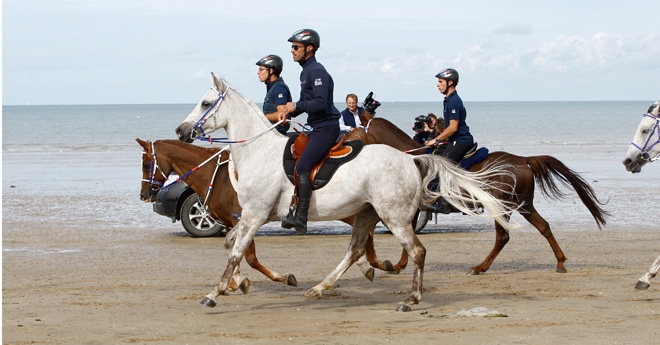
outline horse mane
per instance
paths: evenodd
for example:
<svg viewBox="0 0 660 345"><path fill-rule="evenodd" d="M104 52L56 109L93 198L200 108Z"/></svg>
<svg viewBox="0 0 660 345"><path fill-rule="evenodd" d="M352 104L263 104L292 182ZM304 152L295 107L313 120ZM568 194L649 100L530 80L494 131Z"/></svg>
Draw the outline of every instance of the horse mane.
<svg viewBox="0 0 660 345"><path fill-rule="evenodd" d="M223 78L218 80L226 90L230 90L234 94L237 96L244 102L255 112L260 115L259 117L269 126L272 124L268 121L264 114L262 109L261 109L249 98L241 93L237 90L228 86L227 81Z"/></svg>
<svg viewBox="0 0 660 345"><path fill-rule="evenodd" d="M219 147L204 147L175 140L169 139L162 140L158 140L158 142L161 142L179 147L183 149L194 151L197 153L208 155L212 155L216 153L223 148Z"/></svg>

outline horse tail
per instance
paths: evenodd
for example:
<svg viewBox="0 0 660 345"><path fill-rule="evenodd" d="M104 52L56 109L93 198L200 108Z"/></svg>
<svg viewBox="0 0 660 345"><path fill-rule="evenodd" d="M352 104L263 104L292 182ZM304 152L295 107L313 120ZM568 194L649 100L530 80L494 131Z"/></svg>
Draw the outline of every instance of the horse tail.
<svg viewBox="0 0 660 345"><path fill-rule="evenodd" d="M557 199L561 199L565 197L565 193L559 188L555 182L556 179L567 188L570 186L574 189L595 220L599 229L606 224L606 217L611 214L600 206L607 204L598 200L592 187L588 184L584 178L574 171L566 166L559 160L551 156L539 156L523 157L530 168L537 184L541 189L544 195L550 198Z"/></svg>
<svg viewBox="0 0 660 345"><path fill-rule="evenodd" d="M520 226L511 222L510 214L520 206L513 203L501 200L493 196L490 191L496 189L503 190L503 188L512 190L513 186L499 184L489 181L489 177L496 175L508 175L515 179L507 169L508 165L490 166L479 172L469 172L443 157L436 155L424 155L413 157L422 178L422 197L421 206L427 205L441 197L462 212L472 216L485 217L492 217L506 229L510 230ZM439 179L437 188L432 189L428 187L434 179ZM476 205L482 205L489 215L476 210Z"/></svg>

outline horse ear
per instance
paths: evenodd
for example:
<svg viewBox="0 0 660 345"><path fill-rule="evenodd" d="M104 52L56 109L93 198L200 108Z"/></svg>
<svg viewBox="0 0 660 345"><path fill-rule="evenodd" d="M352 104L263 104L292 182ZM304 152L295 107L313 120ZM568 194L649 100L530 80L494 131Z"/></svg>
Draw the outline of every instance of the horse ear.
<svg viewBox="0 0 660 345"><path fill-rule="evenodd" d="M219 79L214 75L213 71L211 74L212 74L214 85L217 91L221 93L226 89L226 86L222 80L223 79Z"/></svg>
<svg viewBox="0 0 660 345"><path fill-rule="evenodd" d="M144 141L138 138L136 138L136 141L144 148L145 152L148 152L150 149L150 145L148 141Z"/></svg>

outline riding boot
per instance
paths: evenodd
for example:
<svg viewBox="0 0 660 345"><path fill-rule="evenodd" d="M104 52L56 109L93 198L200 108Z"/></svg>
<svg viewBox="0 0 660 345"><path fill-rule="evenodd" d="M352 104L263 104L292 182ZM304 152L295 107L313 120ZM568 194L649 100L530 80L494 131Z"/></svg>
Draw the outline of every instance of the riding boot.
<svg viewBox="0 0 660 345"><path fill-rule="evenodd" d="M299 175L298 176L298 191L299 203L297 208L295 217L294 222L294 226L296 230L299 234L303 235L307 233L307 218L311 195L311 185L309 177L309 173L304 173Z"/></svg>

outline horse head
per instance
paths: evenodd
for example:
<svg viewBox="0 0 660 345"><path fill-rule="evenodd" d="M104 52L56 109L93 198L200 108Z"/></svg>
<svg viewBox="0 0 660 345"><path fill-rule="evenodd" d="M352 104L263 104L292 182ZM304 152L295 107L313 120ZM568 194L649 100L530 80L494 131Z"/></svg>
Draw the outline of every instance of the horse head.
<svg viewBox="0 0 660 345"><path fill-rule="evenodd" d="M208 133L212 132L223 126L217 122L215 115L220 104L224 99L228 88L223 80L219 79L211 72L214 86L203 96L201 100L193 110L176 129L175 131L180 141L191 143L196 137L204 136ZM209 123L208 119L214 119Z"/></svg>
<svg viewBox="0 0 660 345"><path fill-rule="evenodd" d="M270 132L274 136L276 131L270 130L274 128L257 105L247 97L227 86L225 82L211 73L214 85L203 97L193 110L176 129L179 140L190 143L195 139L208 139L209 134L221 128L226 129L228 136L243 139L262 129L261 133Z"/></svg>
<svg viewBox="0 0 660 345"><path fill-rule="evenodd" d="M136 137L136 141L143 147L142 164L142 181L140 195L140 199L145 202L155 202L157 193L163 186L167 180L167 176L171 173L171 166L168 164L163 164L159 165L156 158L155 148L155 144L150 141L144 141Z"/></svg>
<svg viewBox="0 0 660 345"><path fill-rule="evenodd" d="M627 171L634 173L639 173L644 165L657 159L660 155L660 124L659 114L660 110L660 102L656 102L650 106L646 114L644 114L629 148L623 163Z"/></svg>

